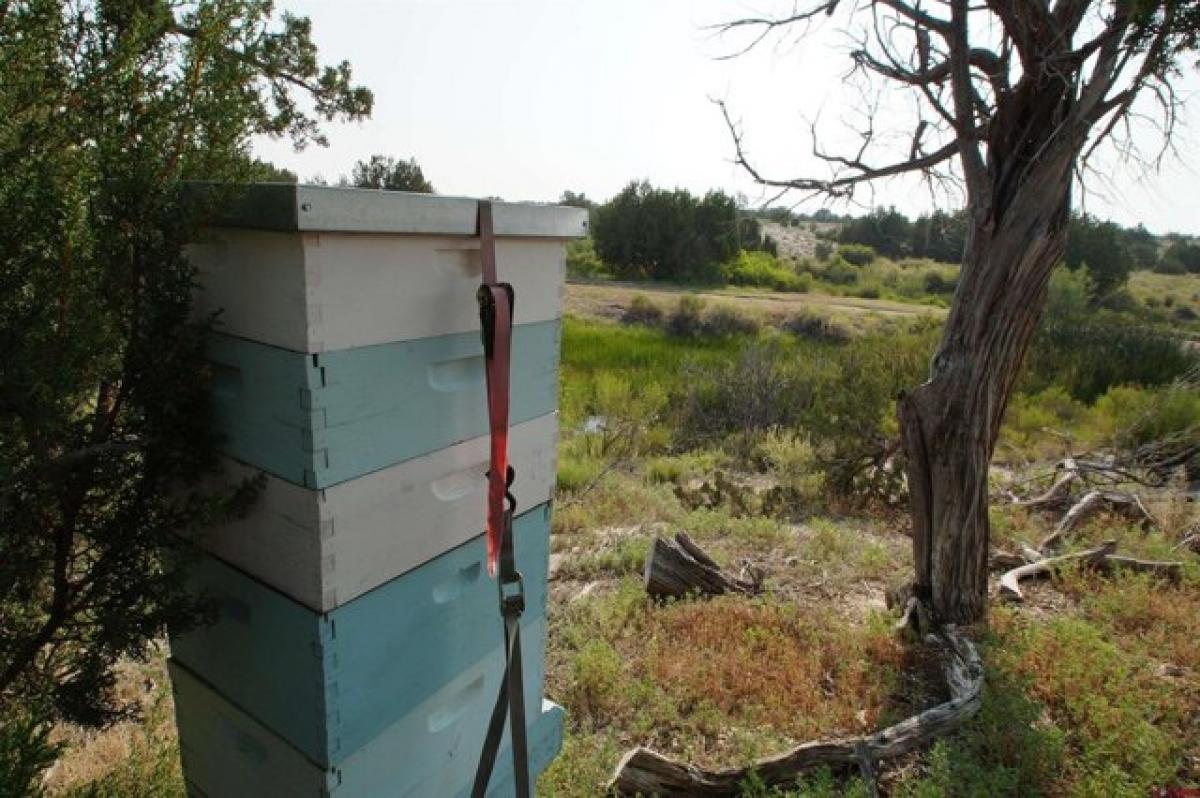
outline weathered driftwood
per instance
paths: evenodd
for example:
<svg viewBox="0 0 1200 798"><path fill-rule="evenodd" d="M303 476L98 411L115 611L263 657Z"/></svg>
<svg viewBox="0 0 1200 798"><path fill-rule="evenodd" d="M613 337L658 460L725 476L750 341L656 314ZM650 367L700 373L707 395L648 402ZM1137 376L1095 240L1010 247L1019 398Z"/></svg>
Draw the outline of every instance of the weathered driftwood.
<svg viewBox="0 0 1200 798"><path fill-rule="evenodd" d="M1074 461L1064 461L1070 463L1070 467L1064 469L1049 489L1039 496L1026 499L1014 499L1014 506L1034 509L1060 506L1066 502L1073 486L1081 478L1074 465Z"/></svg>
<svg viewBox="0 0 1200 798"><path fill-rule="evenodd" d="M1115 555L1116 540L1109 540L1094 548L1066 555L1046 558L1014 568L1003 575L1000 580L1000 593L1002 597L1017 601L1021 601L1020 580L1028 578L1046 575L1061 565L1073 563L1107 572L1119 568L1158 575L1175 581L1181 575L1183 563L1176 561L1153 561Z"/></svg>
<svg viewBox="0 0 1200 798"><path fill-rule="evenodd" d="M735 796L741 794L742 783L752 774L768 786L791 785L802 772L821 766L856 768L868 779L873 779L876 762L908 753L957 728L979 709L983 680L983 671L979 656L971 642L954 627L948 626L931 638L944 646L947 657L945 672L951 698L945 702L871 735L805 743L783 754L757 761L746 767L711 770L676 761L645 747L638 747L628 752L619 763L607 790L618 795L656 795L665 798Z"/></svg>
<svg viewBox="0 0 1200 798"><path fill-rule="evenodd" d="M645 590L652 596L659 598L681 598L690 594L717 595L728 593L753 594L759 592L762 582L759 578L743 579L727 573L684 533L679 531L673 540L656 537L646 561L644 575Z"/></svg>
<svg viewBox="0 0 1200 798"><path fill-rule="evenodd" d="M1042 541L1039 547L1044 553L1069 534L1085 520L1104 507L1115 510L1146 525L1154 525L1156 521L1137 495L1121 491L1103 490L1091 490L1069 509L1051 534Z"/></svg>
<svg viewBox="0 0 1200 798"><path fill-rule="evenodd" d="M1106 572L1115 569L1123 569L1141 573L1150 573L1174 581L1178 580L1182 573L1183 563L1179 561L1154 561L1116 555L1110 555L1094 565L1097 569Z"/></svg>
<svg viewBox="0 0 1200 798"><path fill-rule="evenodd" d="M1020 590L1019 583L1022 579L1046 575L1060 565L1082 560L1099 561L1116 549L1116 540L1108 540L1096 548L1061 556L1046 558L1014 568L1003 575L1000 580L1000 592L1002 597L1020 601L1023 597Z"/></svg>

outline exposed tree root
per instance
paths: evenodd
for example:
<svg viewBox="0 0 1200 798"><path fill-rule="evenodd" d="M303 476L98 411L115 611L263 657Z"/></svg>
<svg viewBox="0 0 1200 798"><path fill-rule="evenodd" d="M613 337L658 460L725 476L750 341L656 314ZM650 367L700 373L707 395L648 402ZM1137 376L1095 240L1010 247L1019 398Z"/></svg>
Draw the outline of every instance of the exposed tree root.
<svg viewBox="0 0 1200 798"><path fill-rule="evenodd" d="M657 598L681 598L690 594L719 595L727 593L754 594L761 590L762 572L752 568L740 578L726 572L683 532L678 532L673 540L656 538L645 564L644 583L647 593Z"/></svg>
<svg viewBox="0 0 1200 798"><path fill-rule="evenodd" d="M689 796L735 796L741 794L741 785L752 773L768 786L791 785L805 771L822 766L857 768L874 792L875 763L916 750L935 738L953 731L976 712L980 706L983 677L981 661L973 644L953 626L947 626L929 638L944 647L948 658L944 670L951 698L945 702L871 735L805 743L783 754L757 761L746 767L708 770L674 760L645 747L637 747L623 756L608 787L609 792L621 795L657 795L666 798Z"/></svg>
<svg viewBox="0 0 1200 798"><path fill-rule="evenodd" d="M1109 540L1094 548L1061 556L1043 558L1011 569L1002 576L999 583L1001 597L1016 601L1024 599L1020 589L1020 580L1047 575L1060 566L1074 563L1104 571L1120 568L1156 574L1172 580L1179 578L1183 563L1175 561L1152 561L1114 555L1117 544L1115 540Z"/></svg>

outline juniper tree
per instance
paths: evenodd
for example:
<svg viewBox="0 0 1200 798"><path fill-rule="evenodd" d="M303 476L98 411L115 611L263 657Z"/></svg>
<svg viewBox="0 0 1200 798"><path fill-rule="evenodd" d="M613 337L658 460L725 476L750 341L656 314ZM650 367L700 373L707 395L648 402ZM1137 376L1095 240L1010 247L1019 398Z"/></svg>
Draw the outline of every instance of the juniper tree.
<svg viewBox="0 0 1200 798"><path fill-rule="evenodd" d="M276 14L270 0L0 0L0 437L0 710L38 709L83 724L102 725L123 712L113 693L113 665L122 657L143 657L168 622L183 628L204 619L204 607L181 592L178 567L187 547L174 532L197 530L244 506L252 485L225 494L197 487L217 465L202 346L211 320L192 318L193 271L183 249L222 191L199 203L186 203L180 185L190 178L229 184L264 174L248 153L251 136L288 137L297 147L324 143L322 121L365 117L372 106L371 92L353 84L349 65L320 66L307 19Z"/></svg>
<svg viewBox="0 0 1200 798"><path fill-rule="evenodd" d="M360 188L367 188L420 193L434 193L434 187L425 177L421 168L414 157L406 161L380 155L373 155L369 160L356 162L348 179L343 179L342 183Z"/></svg>

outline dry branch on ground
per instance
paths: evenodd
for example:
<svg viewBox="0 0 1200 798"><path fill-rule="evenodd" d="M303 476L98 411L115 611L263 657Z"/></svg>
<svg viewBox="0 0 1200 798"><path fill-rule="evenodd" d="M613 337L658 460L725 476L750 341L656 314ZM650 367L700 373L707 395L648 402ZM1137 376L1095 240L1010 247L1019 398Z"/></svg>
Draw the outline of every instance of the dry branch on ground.
<svg viewBox="0 0 1200 798"><path fill-rule="evenodd" d="M999 587L1001 597L1020 602L1023 597L1020 588L1020 580L1049 575L1057 568L1070 563L1108 572L1115 568L1124 568L1135 571L1155 574L1170 579L1178 579L1184 563L1176 561L1154 561L1114 555L1117 544L1115 540L1109 540L1094 548L1055 557L1044 557L1011 569L1000 578Z"/></svg>

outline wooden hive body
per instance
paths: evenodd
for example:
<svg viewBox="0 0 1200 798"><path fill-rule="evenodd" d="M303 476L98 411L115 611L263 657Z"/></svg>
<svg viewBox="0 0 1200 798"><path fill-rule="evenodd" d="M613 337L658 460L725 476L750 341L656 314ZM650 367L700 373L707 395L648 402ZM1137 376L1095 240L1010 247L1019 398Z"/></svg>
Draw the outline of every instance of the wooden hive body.
<svg viewBox="0 0 1200 798"><path fill-rule="evenodd" d="M217 314L218 328L209 347L213 392L227 460L217 485L265 474L265 488L247 517L199 536L204 553L190 571L190 588L214 601L218 618L209 626L172 637L172 667L186 779L195 795L463 796L467 794L504 663L496 584L487 574L482 532L488 447L485 386L475 293L481 276L475 200L280 184L250 187L188 253L199 270L198 313ZM555 467L557 376L565 240L586 232L586 213L577 209L500 203L494 208L499 276L515 287L510 453L517 471L514 540L528 600L522 624L532 772L544 769L562 741L562 711L542 699L548 540ZM503 752L488 795L510 795L513 772Z"/></svg>

